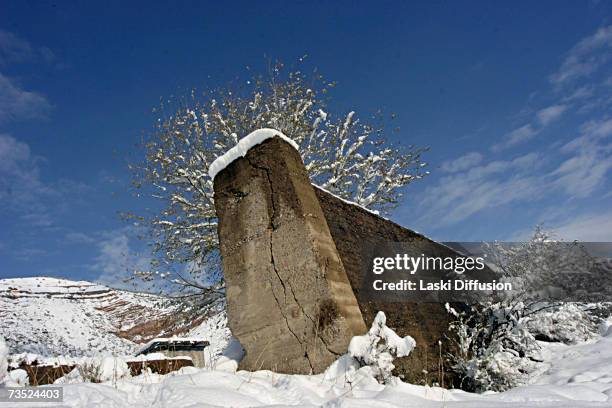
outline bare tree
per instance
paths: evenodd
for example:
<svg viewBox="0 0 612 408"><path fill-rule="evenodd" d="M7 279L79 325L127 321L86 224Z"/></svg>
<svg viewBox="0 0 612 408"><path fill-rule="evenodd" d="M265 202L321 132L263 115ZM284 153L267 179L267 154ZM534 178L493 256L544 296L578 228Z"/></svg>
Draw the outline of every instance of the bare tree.
<svg viewBox="0 0 612 408"><path fill-rule="evenodd" d="M214 160L236 144L239 139L260 128L274 128L292 138L297 144L313 183L341 197L373 210L385 213L398 204L402 196L402 188L427 174L420 156L425 149L391 144L385 139L382 121L376 126L364 123L352 111L338 119L327 113L326 102L334 83L327 82L316 72L308 76L299 71L285 72L282 64L275 64L267 76L256 76L237 90L226 88L199 94L194 91L179 103L171 103L171 113L165 103L158 111L159 117L154 131L144 143L146 154L143 163L131 166L134 172L134 184L139 190L139 195L150 196L162 201L162 210L150 214L133 216L148 226L154 242L154 252L158 255L151 271L139 271L137 276L150 280L160 276L184 285L204 289L221 278L218 266L211 268L207 266L210 255L217 247L217 222L214 205L213 182L208 174L208 168ZM188 264L187 272L168 275L163 268L178 264Z"/></svg>
<svg viewBox="0 0 612 408"><path fill-rule="evenodd" d="M586 300L590 295L595 293L595 287L603 283L599 276L595 276L595 260L586 249L583 243L577 241L571 242L566 242L558 240L540 226L536 226L533 235L529 241L518 243L508 243L498 242L488 245L492 256L489 262L500 274L505 280L512 281L515 289L509 296L516 302L523 302L529 304L545 301L549 304L554 301L567 300Z"/></svg>

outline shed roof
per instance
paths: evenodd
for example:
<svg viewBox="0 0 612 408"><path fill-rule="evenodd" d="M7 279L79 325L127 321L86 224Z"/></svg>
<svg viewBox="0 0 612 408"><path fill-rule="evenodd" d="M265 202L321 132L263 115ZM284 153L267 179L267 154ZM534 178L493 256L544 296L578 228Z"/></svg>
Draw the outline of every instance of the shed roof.
<svg viewBox="0 0 612 408"><path fill-rule="evenodd" d="M164 350L186 351L191 350L201 350L210 345L209 341L202 338L178 337L172 337L168 338L156 338L151 340L138 350L135 354L136 356Z"/></svg>

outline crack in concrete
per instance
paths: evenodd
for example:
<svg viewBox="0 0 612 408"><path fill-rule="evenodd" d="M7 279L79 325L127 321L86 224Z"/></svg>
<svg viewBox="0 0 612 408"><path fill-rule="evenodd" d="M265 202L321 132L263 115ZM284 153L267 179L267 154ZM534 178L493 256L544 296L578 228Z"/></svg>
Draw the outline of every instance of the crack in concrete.
<svg viewBox="0 0 612 408"><path fill-rule="evenodd" d="M283 289L285 304L287 303L287 289L285 283L276 267L273 246L273 234L276 229L278 224L275 223L278 217L278 213L274 199L275 195L272 180L269 173L269 169L256 165L247 158L246 158L250 165L256 169L264 171L266 175L270 189L272 212L270 219L269 230L269 236L270 260L274 271ZM281 314L285 321L287 328L305 350L304 356L311 369L311 373L314 373L314 367L308 354L308 345L303 343L298 335L293 330L278 298L274 292L273 285L272 288L272 292ZM296 303L305 315L310 319L299 302L298 302L292 287L288 284Z"/></svg>

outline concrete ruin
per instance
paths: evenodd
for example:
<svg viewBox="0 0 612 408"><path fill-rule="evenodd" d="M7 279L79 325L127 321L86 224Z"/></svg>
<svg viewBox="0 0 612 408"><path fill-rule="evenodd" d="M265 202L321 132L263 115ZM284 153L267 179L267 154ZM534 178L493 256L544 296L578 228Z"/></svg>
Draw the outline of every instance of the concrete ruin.
<svg viewBox="0 0 612 408"><path fill-rule="evenodd" d="M352 336L364 333L367 329L318 200L298 151L276 136L252 148L244 157L234 161L216 176L214 182L215 200L219 226L220 247L226 283L228 322L234 336L239 340L246 353L239 367L249 370L267 369L285 373L319 373L345 352Z"/></svg>
<svg viewBox="0 0 612 408"><path fill-rule="evenodd" d="M249 149L243 157L235 159L219 172L214 179L215 202L219 224L218 230L226 284L229 328L247 352L240 364L240 369L253 370L267 369L283 373L320 373L341 354L345 353L352 336L365 333L378 310L385 311L389 325L401 336L412 335L418 344L411 355L396 362L397 374L414 383L423 383L427 373L438 381L443 370L439 357L448 351L445 337L450 317L441 303L404 303L364 300L359 297L363 282L362 245L384 240L409 242L415 254L461 256L452 250L355 205L344 201L312 185L299 154L290 144L275 136Z"/></svg>

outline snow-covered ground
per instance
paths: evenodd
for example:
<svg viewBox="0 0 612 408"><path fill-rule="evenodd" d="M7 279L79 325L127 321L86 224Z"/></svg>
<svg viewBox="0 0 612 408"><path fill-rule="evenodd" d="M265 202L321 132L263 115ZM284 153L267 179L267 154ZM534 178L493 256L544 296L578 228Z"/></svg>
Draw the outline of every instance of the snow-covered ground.
<svg viewBox="0 0 612 408"><path fill-rule="evenodd" d="M204 338L210 342L208 361L216 361L206 369L186 367L177 372L164 376L149 373L136 377L127 377L100 384L80 383L72 378L63 380L64 402L60 404L41 404L19 403L18 407L63 407L94 408L161 407L184 408L218 406L291 406L418 407L612 407L612 320L602 327L601 335L586 342L570 345L540 342L545 363L531 379L531 384L504 392L478 395L460 391L414 385L396 381L388 385L380 385L372 376L373 372L367 367L356 371L343 357L324 374L312 376L279 374L267 371L252 372L236 371L237 364L229 358L240 352L239 345L231 341L223 302L217 302L208 319L184 334L190 337ZM120 322L117 315L107 316L108 306L132 302L155 311L154 299L127 292L121 293L105 287L88 283L39 278L32 280L0 280L0 335L8 336L9 352L16 353L11 344L16 342L15 333L31 337L28 344L50 340L53 346L45 346L47 353L62 348L62 342L72 342L83 350L100 343L107 353L116 347L124 357L136 344L112 334ZM124 326L134 325L133 318L123 319ZM107 357L105 361L114 368L117 364ZM0 408L15 406L7 403L0 403ZM93 337L99 337L99 343L91 343ZM223 351L225 355L215 360Z"/></svg>
<svg viewBox="0 0 612 408"><path fill-rule="evenodd" d="M383 407L519 407L536 408L612 407L612 326L602 327L602 336L586 343L571 346L542 343L547 369L530 385L516 388L502 393L472 394L461 391L413 385L397 381L388 385L381 385L374 380L368 367L355 371L350 369L347 358L342 358L331 366L326 373L314 376L296 375L284 375L267 371L252 372L237 371L235 362L222 356L214 367L206 369L184 368L178 372L163 376L148 374L104 384L72 384L64 386L64 402L60 404L40 404L20 403L19 407L59 406L85 408L170 407L174 408L271 406ZM11 406L0 402L0 407Z"/></svg>

